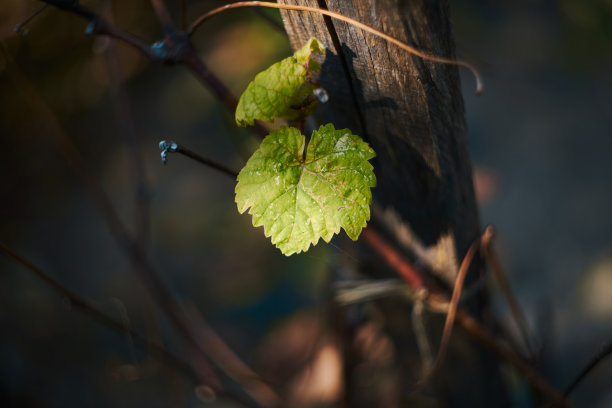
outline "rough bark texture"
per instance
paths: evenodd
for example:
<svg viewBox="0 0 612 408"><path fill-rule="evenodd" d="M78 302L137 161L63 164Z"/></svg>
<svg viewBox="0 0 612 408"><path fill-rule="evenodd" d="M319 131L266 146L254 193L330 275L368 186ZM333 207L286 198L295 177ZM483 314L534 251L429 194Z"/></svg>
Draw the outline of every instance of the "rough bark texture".
<svg viewBox="0 0 612 408"><path fill-rule="evenodd" d="M373 162L379 185L374 190L374 223L384 228L408 254L423 261L439 279L451 285L457 270L457 265L479 234L478 213L474 195L465 121L457 67L422 60L384 41L348 24L310 13L286 11L281 13L293 47L297 49L313 35L322 41L327 50L319 80L330 96L330 102L320 109L317 118L320 123L331 122L338 128L348 127L365 138L378 154ZM454 57L448 2L435 0L283 0L280 2L330 9L368 24L420 49L439 56ZM443 377L438 378L436 390L442 399L454 406L458 402L470 402L472 406L498 406L502 397L495 364L462 337L455 335ZM383 402L373 396L365 397L356 395L348 400L352 406L396 405L398 398ZM400 393L413 384L399 384ZM404 364L410 357L397 356ZM395 335L396 348L403 348Z"/></svg>
<svg viewBox="0 0 612 408"><path fill-rule="evenodd" d="M428 248L435 246L445 236L451 237L458 255L448 254L453 258L460 258L478 235L478 213L474 198L463 105L457 67L431 62L412 56L397 47L347 24L313 14L289 11L282 14L293 46L298 48L312 35L322 40L328 50L319 80L330 93L331 98L320 119L329 120L339 127L349 127L366 138L377 152L375 163L379 184L375 191L378 212L392 209L410 227L412 235ZM426 0L327 0L292 0L286 2L330 9L364 22L432 54L453 57L454 51L446 2ZM451 282L456 265L441 265L438 272Z"/></svg>

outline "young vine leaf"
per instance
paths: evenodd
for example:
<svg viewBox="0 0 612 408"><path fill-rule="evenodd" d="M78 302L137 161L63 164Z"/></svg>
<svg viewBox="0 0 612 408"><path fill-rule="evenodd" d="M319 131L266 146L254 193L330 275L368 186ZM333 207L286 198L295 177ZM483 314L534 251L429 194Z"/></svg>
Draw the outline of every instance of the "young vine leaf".
<svg viewBox="0 0 612 408"><path fill-rule="evenodd" d="M264 226L264 233L286 256L308 250L311 244L316 245L320 238L327 242L343 228L349 237L356 240L370 218L371 188L377 184L372 165L368 161L375 156L374 151L358 136L351 133L348 129L336 130L331 123L313 132L304 157L305 137L297 128L283 126L267 136L239 174L235 200L240 214L248 210L252 214L254 226Z"/></svg>
<svg viewBox="0 0 612 408"><path fill-rule="evenodd" d="M274 64L264 71L260 72L250 84L240 98L235 114L236 122L239 126L253 125L255 119L271 122L277 117L289 120L293 120L304 116L310 112L317 103L316 99L311 100L310 96L315 88L313 84L307 82L312 73L320 69L320 64L311 58L313 53L323 53L324 49L316 38L311 38L306 44L292 56Z"/></svg>

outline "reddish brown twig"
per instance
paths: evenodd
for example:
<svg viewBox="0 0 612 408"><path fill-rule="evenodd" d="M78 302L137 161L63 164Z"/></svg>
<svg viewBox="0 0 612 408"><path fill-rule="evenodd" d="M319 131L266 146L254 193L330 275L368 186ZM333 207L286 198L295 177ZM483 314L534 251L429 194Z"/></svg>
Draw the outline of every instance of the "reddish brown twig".
<svg viewBox="0 0 612 408"><path fill-rule="evenodd" d="M424 279L416 269L400 254L386 242L382 236L371 227L370 228L364 229L361 236L369 246L373 248L392 268L416 290L424 287Z"/></svg>
<svg viewBox="0 0 612 408"><path fill-rule="evenodd" d="M506 274L504 272L496 252L490 241L485 244L484 241L482 247L488 263L493 273L503 295L507 302L514 320L521 332L524 345L528 353L529 357L533 360L537 352L537 349L533 334L528 326L526 318L519 303L514 295ZM493 231L492 227L486 228L491 231L491 235L493 235Z"/></svg>
<svg viewBox="0 0 612 408"><path fill-rule="evenodd" d="M478 247L477 243L473 243L469 249L463 260L457 275L446 318L438 354L435 361L433 372L440 365L444 358L446 353L452 332L452 328L454 324L457 310L465 278Z"/></svg>
<svg viewBox="0 0 612 408"><path fill-rule="evenodd" d="M431 378L441 365L445 357L449 344L462 291L464 282L473 259L480 245L490 241L491 237L490 230L486 230L482 238L480 238L470 246L461 264L458 272L456 278L451 299L449 303L447 315L445 322L438 352L434 363L429 371L417 382L416 389L421 389Z"/></svg>
<svg viewBox="0 0 612 408"><path fill-rule="evenodd" d="M510 364L536 389L555 403L565 407L570 406L561 393L557 390L544 379L540 377L530 364L518 355L505 344L495 339L495 337L482 327L480 323L472 317L464 309L458 309L455 318L458 325L468 334L491 350L501 360ZM407 277L406 281L411 285L415 285L414 289L424 289L428 291L427 304L433 310L447 313L449 309L449 300L445 294L434 288L428 288L424 286L426 280L419 273L395 248L376 233L370 227L362 232L365 242L376 251L387 264L394 269L401 277Z"/></svg>

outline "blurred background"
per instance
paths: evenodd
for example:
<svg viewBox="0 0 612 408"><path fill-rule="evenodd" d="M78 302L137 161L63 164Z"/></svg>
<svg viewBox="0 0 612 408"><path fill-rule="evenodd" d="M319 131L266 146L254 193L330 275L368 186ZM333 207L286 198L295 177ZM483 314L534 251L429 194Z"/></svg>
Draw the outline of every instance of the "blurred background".
<svg viewBox="0 0 612 408"><path fill-rule="evenodd" d="M332 380L341 371L337 353L326 333L330 275L351 249L342 237L328 245L320 244L305 254L284 257L245 216L236 212L232 179L180 155L170 155L166 166L159 161L159 140L174 140L237 171L257 146L257 136L234 125L233 115L184 67L152 63L128 46L85 34L85 20L49 7L16 35L13 29L42 4L33 0L5 0L0 3L0 139L3 150L0 162L0 240L123 324L161 342L185 360L190 356L110 235L108 227L77 174L62 154L53 134L62 133L76 145L131 232L137 234L169 288L185 307L198 310L233 351L265 379L299 402L326 404L335 399L341 386ZM612 0L528 0L489 2L460 0L451 2L458 56L477 64L484 75L485 94L475 98L472 79L462 71L475 184L483 223L497 228L497 245L512 285L542 346L541 373L563 389L592 355L612 337L612 100ZM0 258L0 393L4 406L112 406L117 407L238 406L222 396L211 403L210 395L176 367L163 363L150 348L140 346L125 332L109 330L78 309L4 254ZM236 95L241 93L255 73L292 53L287 40L275 25L281 23L278 12L257 13L243 9L224 14L204 24L193 40L203 60ZM149 0L117 1L93 0L81 2L113 20L114 24L153 43L163 37ZM612 360L598 367L570 398L577 406L612 407ZM187 1L187 23L223 2ZM138 164L128 142L136 138L147 183L138 183ZM495 310L502 318L509 313L495 285L491 284ZM181 22L180 1L167 2L175 21ZM313 361L307 375L300 369L309 357ZM518 406L530 406L527 399L516 398Z"/></svg>

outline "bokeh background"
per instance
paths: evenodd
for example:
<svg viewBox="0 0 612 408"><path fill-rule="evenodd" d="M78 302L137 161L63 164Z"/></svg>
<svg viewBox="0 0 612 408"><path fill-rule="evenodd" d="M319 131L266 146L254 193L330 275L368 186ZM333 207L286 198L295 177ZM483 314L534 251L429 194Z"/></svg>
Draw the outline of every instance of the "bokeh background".
<svg viewBox="0 0 612 408"><path fill-rule="evenodd" d="M52 276L134 330L161 341L187 359L180 342L108 232L108 228L79 177L62 155L52 134L60 129L78 148L131 231L141 233L148 252L169 288L186 307L195 307L242 359L272 382L293 392L298 401L327 401L337 393L337 383L305 381L298 368L305 357L325 341L326 309L331 271L340 264L352 246L341 239L289 258L282 256L245 215L238 215L233 198L234 182L226 176L179 155L170 155L167 166L160 163L158 141L171 139L237 170L257 146L257 137L235 126L232 114L186 68L152 63L125 45L85 35L86 22L68 13L49 8L27 25L27 33L15 34L13 28L41 5L33 0L3 0L0 4L0 220L0 240L21 253ZM458 55L477 64L483 72L486 90L482 97L472 96L473 80L462 73L476 189L483 223L496 226L498 247L511 282L542 345L541 373L563 389L588 359L612 336L612 19L612 0L527 0L488 2L460 0L451 2ZM151 350L138 346L124 333L112 332L78 310L5 255L0 256L0 391L2 406L106 406L125 407L199 406L208 401L190 377L159 362ZM280 23L279 13L239 10L214 18L193 38L204 62L238 95L255 73L291 53L287 39L268 19ZM153 42L163 36L148 0L82 2L111 18L120 27ZM572 395L577 406L612 407L612 365L605 361ZM134 157L126 140L136 137L145 173L149 215L140 208ZM332 351L316 354L318 379L340 370ZM188 1L187 22L222 2ZM492 283L493 304L499 316L508 316L505 304ZM167 1L175 21L181 21L180 2ZM235 406L220 397L211 406ZM530 406L517 390L516 405Z"/></svg>

